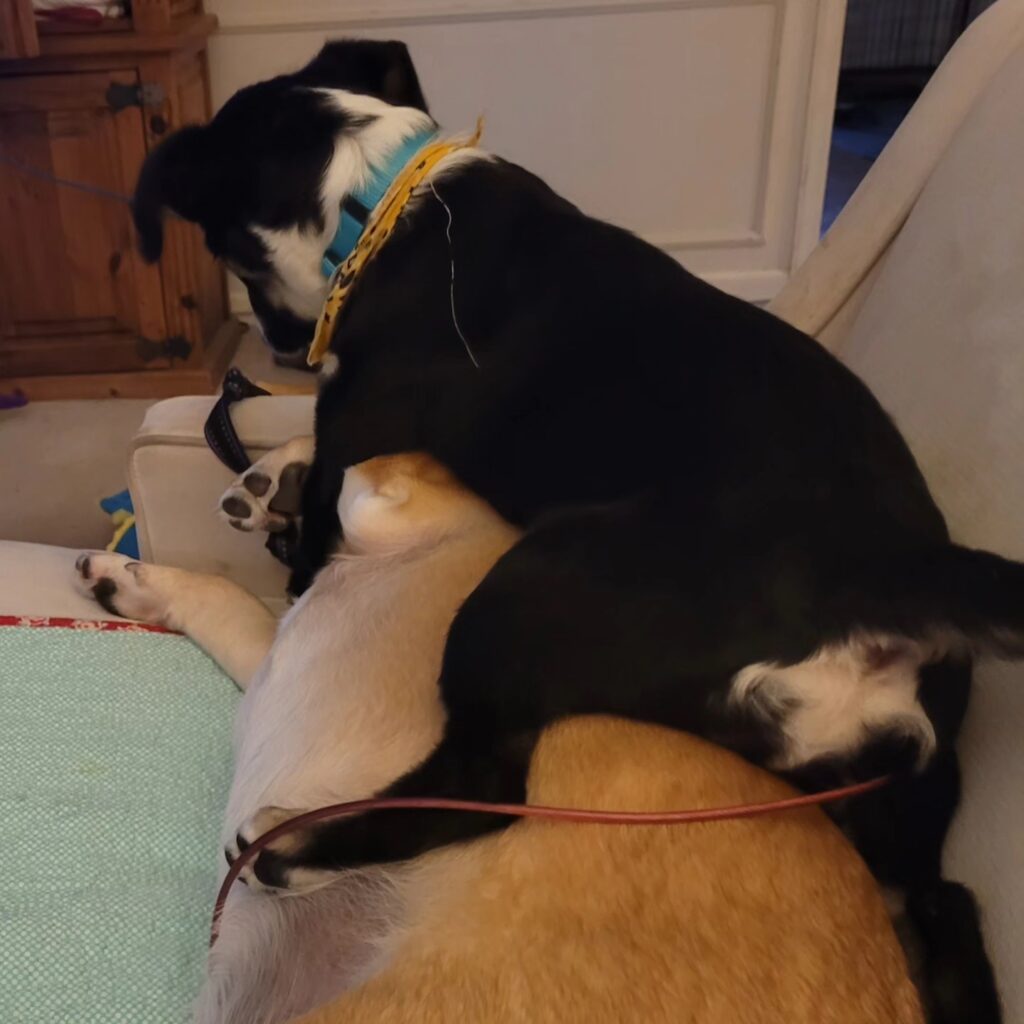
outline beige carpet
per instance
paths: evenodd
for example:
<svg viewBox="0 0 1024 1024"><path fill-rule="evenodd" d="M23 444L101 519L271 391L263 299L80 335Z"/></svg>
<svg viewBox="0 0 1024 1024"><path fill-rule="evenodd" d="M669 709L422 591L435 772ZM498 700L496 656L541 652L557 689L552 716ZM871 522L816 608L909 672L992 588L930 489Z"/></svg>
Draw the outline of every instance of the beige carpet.
<svg viewBox="0 0 1024 1024"><path fill-rule="evenodd" d="M126 487L124 467L127 446L151 402L144 400L111 399L99 401L64 401L32 403L22 408L0 412L0 465L4 484L0 500L0 539L30 541L85 548L104 547L114 531L109 518L97 505L99 499Z"/></svg>
<svg viewBox="0 0 1024 1024"><path fill-rule="evenodd" d="M102 548L110 539L114 529L107 515L98 507L99 499L122 490L127 484L125 467L128 445L152 401L145 400L109 399L97 401L35 402L19 409L0 411L0 540L20 540L84 548ZM250 379L286 384L308 384L314 379L308 374L275 367L264 344L251 330L242 341L235 362Z"/></svg>

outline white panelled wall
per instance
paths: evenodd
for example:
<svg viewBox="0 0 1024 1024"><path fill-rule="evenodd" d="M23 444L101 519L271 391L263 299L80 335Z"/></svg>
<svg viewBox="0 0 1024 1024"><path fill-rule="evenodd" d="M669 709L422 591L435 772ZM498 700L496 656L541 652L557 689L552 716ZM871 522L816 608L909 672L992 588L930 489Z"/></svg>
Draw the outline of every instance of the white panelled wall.
<svg viewBox="0 0 1024 1024"><path fill-rule="evenodd" d="M629 228L675 255L686 266L729 291L759 303L771 298L817 241L846 0L286 0L207 0L207 9L220 17L221 31L211 40L209 60L215 108L241 86L303 65L326 40L347 36L400 39L408 43L433 115L449 130L471 127L480 112L486 114L485 147L533 170L586 211ZM244 289L232 281L232 303L237 312L248 309Z"/></svg>

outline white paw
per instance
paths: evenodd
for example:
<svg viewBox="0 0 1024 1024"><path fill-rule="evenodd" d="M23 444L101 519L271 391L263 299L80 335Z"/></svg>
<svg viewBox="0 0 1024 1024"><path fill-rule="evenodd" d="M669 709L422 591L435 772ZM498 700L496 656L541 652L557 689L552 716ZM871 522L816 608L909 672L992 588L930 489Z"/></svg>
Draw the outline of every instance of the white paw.
<svg viewBox="0 0 1024 1024"><path fill-rule="evenodd" d="M282 532L299 515L302 489L312 456L312 438L299 437L269 452L232 483L221 498L219 512L222 518L235 528L247 532L258 530L269 532Z"/></svg>
<svg viewBox="0 0 1024 1024"><path fill-rule="evenodd" d="M75 562L74 585L81 593L94 599L109 613L150 623L161 623L166 610L163 601L146 583L147 566L122 555L103 552L85 552Z"/></svg>
<svg viewBox="0 0 1024 1024"><path fill-rule="evenodd" d="M300 826L294 833L287 833L274 840L244 866L238 880L255 889L269 889L299 891L315 888L336 878L336 872L298 866L292 860L300 855L308 840L309 832ZM278 825L301 814L300 810L268 806L260 809L242 823L235 837L225 847L225 856L229 866L257 839Z"/></svg>

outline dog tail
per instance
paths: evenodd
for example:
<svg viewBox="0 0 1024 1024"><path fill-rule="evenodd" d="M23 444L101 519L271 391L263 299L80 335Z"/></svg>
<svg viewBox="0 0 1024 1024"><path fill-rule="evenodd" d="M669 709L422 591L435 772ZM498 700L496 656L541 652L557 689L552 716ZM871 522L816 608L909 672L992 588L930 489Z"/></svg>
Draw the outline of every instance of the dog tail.
<svg viewBox="0 0 1024 1024"><path fill-rule="evenodd" d="M899 555L885 562L857 570L837 591L829 611L837 629L849 631L851 624L857 629L890 633L922 640L943 653L992 653L1011 658L1024 657L1024 565L988 552L949 544Z"/></svg>
<svg viewBox="0 0 1024 1024"><path fill-rule="evenodd" d="M163 213L166 206L189 220L188 210L195 204L190 195L204 176L202 152L203 127L193 125L181 129L164 140L145 160L140 172L132 202L132 215L138 235L140 252L148 263L159 259L163 248Z"/></svg>
<svg viewBox="0 0 1024 1024"><path fill-rule="evenodd" d="M382 871L350 872L315 890L284 896L236 884L222 914L219 938L210 952L204 983L194 1007L193 1024L283 1024L339 997L372 973L394 914L395 895Z"/></svg>

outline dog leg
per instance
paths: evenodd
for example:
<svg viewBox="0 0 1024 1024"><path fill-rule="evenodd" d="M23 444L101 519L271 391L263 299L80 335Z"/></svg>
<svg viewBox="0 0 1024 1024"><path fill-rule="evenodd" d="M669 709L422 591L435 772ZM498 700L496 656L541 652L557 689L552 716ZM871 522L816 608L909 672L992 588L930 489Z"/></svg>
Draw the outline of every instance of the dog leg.
<svg viewBox="0 0 1024 1024"><path fill-rule="evenodd" d="M314 454L314 437L302 435L269 452L232 483L222 497L219 506L220 515L233 527L246 532L258 530L269 532L282 532L300 513L303 485Z"/></svg>
<svg viewBox="0 0 1024 1024"><path fill-rule="evenodd" d="M75 585L112 614L160 625L183 632L208 653L241 688L245 688L272 645L278 620L259 600L241 587L220 576L137 562L120 555L107 553L83 553L76 562Z"/></svg>
<svg viewBox="0 0 1024 1024"><path fill-rule="evenodd" d="M938 730L943 746L922 771L913 770L917 752L912 742L903 747L904 768L884 788L825 808L848 836L886 893L893 922L927 1011L928 1024L999 1024L1002 1017L992 969L986 954L978 913L972 895L965 887L942 877L941 854L945 836L960 798L959 770L956 755L945 734L952 724L940 721ZM891 772L899 753L892 737L881 737L853 759L818 762L787 776L801 788L814 791ZM927 682L964 685L967 666L947 663L926 667Z"/></svg>
<svg viewBox="0 0 1024 1024"><path fill-rule="evenodd" d="M295 890L321 885L332 871L411 859L425 852L450 843L473 839L508 826L514 819L498 814L437 810L396 809L373 811L359 816L313 824L284 835L260 852L241 875L246 881L268 887ZM493 802L524 803L529 761L539 733L464 741L458 732L450 732L425 762L387 789L382 797L429 796ZM226 851L229 859L275 825L302 812L264 807L243 825L233 848Z"/></svg>
<svg viewBox="0 0 1024 1024"><path fill-rule="evenodd" d="M835 808L838 822L848 834L878 880L890 894L896 894L894 921L924 1000L930 1024L999 1024L1001 1017L998 993L984 944L978 912L971 893L965 887L942 877L941 850L960 795L959 768L953 749L943 748L923 772L901 775L884 788ZM858 771L859 776L878 773L871 769Z"/></svg>
<svg viewBox="0 0 1024 1024"><path fill-rule="evenodd" d="M342 532L338 511L338 503L343 483L345 464L336 460L328 464L323 457L314 459L306 479L302 495L302 523L298 546L288 586L289 593L299 597L309 587L317 572L325 565L330 554L340 541Z"/></svg>

